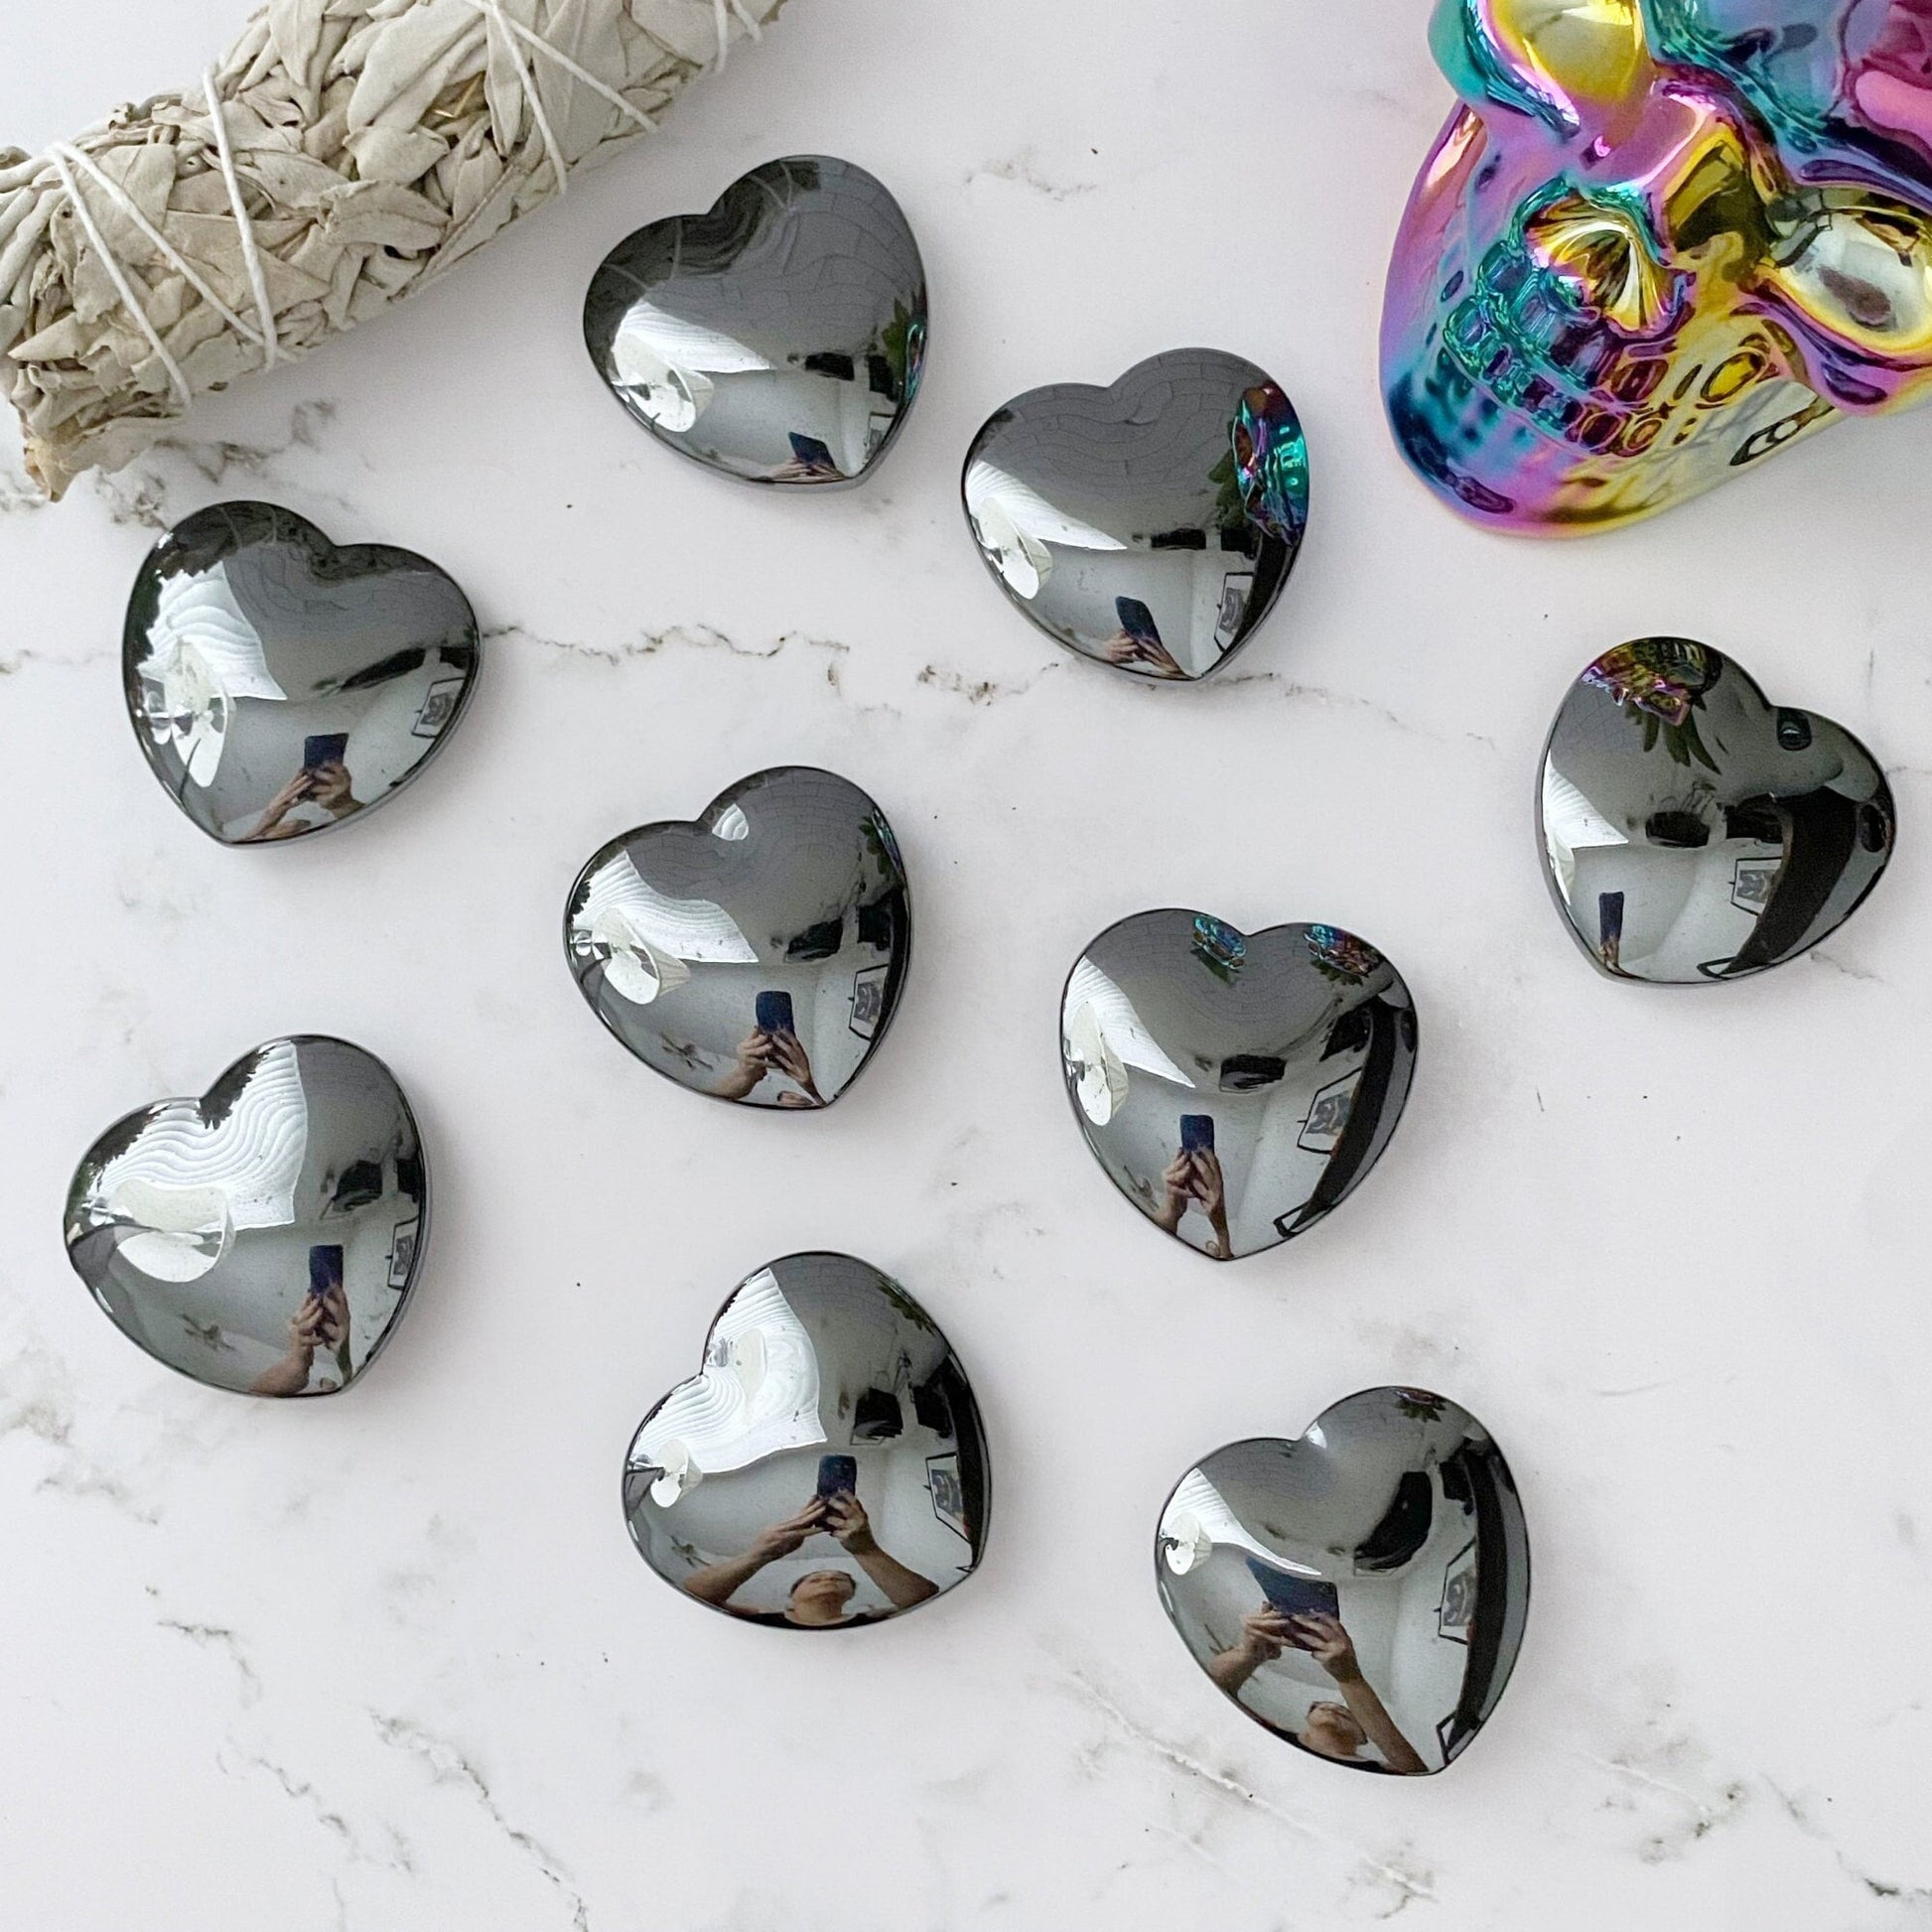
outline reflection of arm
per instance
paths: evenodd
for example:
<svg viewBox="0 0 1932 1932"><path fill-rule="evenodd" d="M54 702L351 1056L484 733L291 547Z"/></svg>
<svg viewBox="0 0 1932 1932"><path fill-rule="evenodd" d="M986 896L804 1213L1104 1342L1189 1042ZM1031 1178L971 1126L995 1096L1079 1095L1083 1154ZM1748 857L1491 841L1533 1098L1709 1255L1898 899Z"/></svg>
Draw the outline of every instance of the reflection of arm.
<svg viewBox="0 0 1932 1932"><path fill-rule="evenodd" d="M1227 1696L1236 1697L1258 1668L1279 1656L1286 1640L1286 1620L1277 1612L1271 1610L1251 1613L1244 1621L1242 1637L1231 1647L1212 1658L1206 1666L1207 1675Z"/></svg>
<svg viewBox="0 0 1932 1932"><path fill-rule="evenodd" d="M793 1517L762 1529L744 1553L697 1569L683 1580L683 1589L701 1600L723 1608L733 1594L768 1564L797 1550L809 1534L823 1525L824 1504L816 1497Z"/></svg>
<svg viewBox="0 0 1932 1932"><path fill-rule="evenodd" d="M761 1031L756 1031L738 1045L733 1065L714 1090L718 1096L732 1100L744 1100L759 1085L769 1068L771 1046L770 1037Z"/></svg>
<svg viewBox="0 0 1932 1932"><path fill-rule="evenodd" d="M1291 1619L1313 1657L1334 1681L1345 1705L1392 1771L1409 1774L1424 1773L1428 1767L1392 1720L1379 1697L1363 1676L1351 1637L1336 1617L1323 1614L1306 1614Z"/></svg>
<svg viewBox="0 0 1932 1932"><path fill-rule="evenodd" d="M879 1546L864 1508L853 1494L845 1491L831 1498L828 1506L829 1528L863 1571L897 1609L906 1609L939 1593L936 1586L929 1580L905 1567Z"/></svg>
<svg viewBox="0 0 1932 1932"><path fill-rule="evenodd" d="M307 1297L288 1325L289 1345L286 1354L257 1377L250 1387L250 1393L267 1396L299 1396L305 1392L318 1348L345 1351L349 1322L346 1299L341 1284L333 1284L323 1298Z"/></svg>

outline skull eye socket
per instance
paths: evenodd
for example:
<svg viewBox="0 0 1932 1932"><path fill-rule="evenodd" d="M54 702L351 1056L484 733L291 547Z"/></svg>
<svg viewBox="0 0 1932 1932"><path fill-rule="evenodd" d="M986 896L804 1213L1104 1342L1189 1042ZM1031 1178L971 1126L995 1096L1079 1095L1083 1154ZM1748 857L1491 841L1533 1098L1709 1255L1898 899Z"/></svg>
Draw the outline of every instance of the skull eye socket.
<svg viewBox="0 0 1932 1932"><path fill-rule="evenodd" d="M1807 192L1771 208L1775 236L1771 279L1779 290L1825 331L1870 353L1918 360L1932 358L1932 223L1911 207L1855 189Z"/></svg>
<svg viewBox="0 0 1932 1932"><path fill-rule="evenodd" d="M1623 99L1635 88L1649 61L1638 0L1465 0L1488 19L1491 35L1509 65L1530 69L1568 99L1605 102Z"/></svg>

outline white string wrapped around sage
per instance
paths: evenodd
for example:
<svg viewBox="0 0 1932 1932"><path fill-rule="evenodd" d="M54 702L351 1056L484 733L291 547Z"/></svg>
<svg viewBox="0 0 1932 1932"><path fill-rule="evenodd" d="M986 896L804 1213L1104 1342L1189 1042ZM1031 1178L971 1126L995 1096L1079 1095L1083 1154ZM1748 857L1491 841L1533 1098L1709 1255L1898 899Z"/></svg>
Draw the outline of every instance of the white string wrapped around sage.
<svg viewBox="0 0 1932 1932"><path fill-rule="evenodd" d="M127 107L37 157L0 149L0 355L34 479L56 498L82 470L126 465L205 394L254 369L299 356L419 287L531 208L565 191L569 170L599 151L642 133L691 77L725 64L735 39L756 36L785 0L271 0L198 85Z"/></svg>

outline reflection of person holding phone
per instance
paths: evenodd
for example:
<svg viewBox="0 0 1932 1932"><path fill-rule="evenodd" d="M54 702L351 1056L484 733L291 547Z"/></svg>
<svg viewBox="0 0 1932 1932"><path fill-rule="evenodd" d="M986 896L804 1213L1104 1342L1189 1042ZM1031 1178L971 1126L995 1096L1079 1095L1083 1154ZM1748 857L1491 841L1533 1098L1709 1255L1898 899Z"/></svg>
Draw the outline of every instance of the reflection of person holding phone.
<svg viewBox="0 0 1932 1932"><path fill-rule="evenodd" d="M821 439L797 432L787 432L792 456L787 463L777 466L770 475L775 483L835 483L847 480L825 442Z"/></svg>
<svg viewBox="0 0 1932 1932"><path fill-rule="evenodd" d="M289 816L299 805L314 805L335 822L360 807L353 795L350 776L345 764L347 733L312 735L305 742L303 768L277 793L242 842L263 842L297 836L320 827L314 819L293 819Z"/></svg>
<svg viewBox="0 0 1932 1932"><path fill-rule="evenodd" d="M310 1250L310 1287L288 1327L288 1351L250 1384L251 1394L295 1397L307 1391L317 1352L341 1358L349 1334L349 1314L344 1282L344 1248L326 1243ZM338 1385L325 1382L324 1389Z"/></svg>
<svg viewBox="0 0 1932 1932"><path fill-rule="evenodd" d="M1315 1611L1290 1615L1271 1603L1244 1618L1242 1638L1207 1664L1208 1674L1224 1692L1238 1700L1241 1689L1261 1666L1276 1661L1288 1647L1309 1653L1336 1684L1342 1701L1317 1701L1310 1706L1301 1733L1285 1733L1309 1750L1334 1760L1405 1775L1426 1773L1429 1768L1401 1731L1362 1673L1351 1638L1336 1616ZM1382 1754L1380 1763L1359 1756L1364 1745L1372 1745Z"/></svg>
<svg viewBox="0 0 1932 1932"><path fill-rule="evenodd" d="M1152 676L1181 680L1186 674L1164 643L1151 611L1144 601L1120 595L1115 600L1119 630L1099 644L1100 655L1110 663L1130 667L1144 667Z"/></svg>
<svg viewBox="0 0 1932 1932"><path fill-rule="evenodd" d="M798 1091L779 1093L776 1105L791 1108L821 1107L826 1104L815 1085L809 1054L796 1033L793 1004L789 992L767 991L758 994L755 1005L755 1031L737 1046L734 1065L715 1090L722 1098L747 1100L768 1073L775 1072L793 1081Z"/></svg>
<svg viewBox="0 0 1932 1932"><path fill-rule="evenodd" d="M876 1621L938 1594L937 1586L898 1562L879 1546L863 1504L851 1487L818 1494L795 1515L760 1530L745 1554L700 1568L683 1581L686 1592L751 1621L806 1627L830 1627ZM733 1605L729 1599L771 1562L794 1554L809 1536L822 1531L833 1536L892 1604L892 1611L850 1614L850 1603L858 1588L858 1579L843 1569L817 1570L795 1580L782 1612L755 1612Z"/></svg>
<svg viewBox="0 0 1932 1932"><path fill-rule="evenodd" d="M1215 1259L1228 1259L1232 1252L1226 1205L1224 1175L1214 1147L1214 1122L1209 1115L1182 1115L1180 1122L1180 1151L1164 1172L1165 1198L1153 1217L1168 1233L1176 1234L1190 1202L1205 1212L1213 1232L1204 1250Z"/></svg>

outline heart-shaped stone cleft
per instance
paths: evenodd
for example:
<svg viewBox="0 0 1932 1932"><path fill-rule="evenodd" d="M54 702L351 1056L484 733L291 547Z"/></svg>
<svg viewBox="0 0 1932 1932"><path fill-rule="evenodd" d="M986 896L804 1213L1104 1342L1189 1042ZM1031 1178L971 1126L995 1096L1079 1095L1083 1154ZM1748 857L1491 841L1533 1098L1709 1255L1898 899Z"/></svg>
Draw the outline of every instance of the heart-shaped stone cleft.
<svg viewBox="0 0 1932 1932"><path fill-rule="evenodd" d="M1209 1680L1259 1725L1302 1749L1353 1770L1398 1775L1435 1774L1455 1759L1496 1711L1521 1647L1530 1599L1530 1551L1523 1508L1502 1450L1468 1412L1440 1395L1408 1388L1377 1388L1332 1405L1299 1440L1251 1439L1218 1449L1185 1474L1163 1510L1155 1545L1156 1586L1171 1621Z"/></svg>
<svg viewBox="0 0 1932 1932"><path fill-rule="evenodd" d="M571 972L592 1010L637 1058L679 1084L707 1095L766 1108L809 1109L830 1105L853 1083L883 1041L897 1009L911 955L911 908L905 869L887 816L866 793L835 773L787 765L747 776L714 799L699 822L660 822L621 835L593 856L575 882L566 907L564 941Z"/></svg>
<svg viewBox="0 0 1932 1932"><path fill-rule="evenodd" d="M800 1253L772 1262L740 1285L710 1326L700 1373L659 1401L640 1424L625 1459L621 1505L636 1549L657 1575L686 1595L747 1622L797 1629L841 1628L886 1621L952 1589L975 1571L985 1550L991 1495L990 1463L980 1414L963 1367L940 1329L900 1286L865 1261L836 1253Z"/></svg>
<svg viewBox="0 0 1932 1932"><path fill-rule="evenodd" d="M1069 974L1060 1011L1063 1072L1076 1119L1097 1161L1122 1193L1159 1227L1198 1252L1223 1261L1263 1252L1305 1232L1353 1191L1387 1147L1408 1096L1418 1047L1417 1017L1408 988L1394 966L1370 944L1333 926L1291 923L1249 934L1205 913L1171 908L1140 913L1113 925L1090 943Z"/></svg>
<svg viewBox="0 0 1932 1932"><path fill-rule="evenodd" d="M662 218L628 235L601 264L588 288L583 319L586 345L600 374L630 415L670 448L727 475L761 483L825 487L855 483L870 472L897 434L918 390L926 345L929 300L917 242L893 195L865 169L827 156L792 156L756 168L729 187L707 212Z"/></svg>
<svg viewBox="0 0 1932 1932"><path fill-rule="evenodd" d="M262 1396L322 1395L344 1389L367 1368L400 1320L416 1281L429 1231L429 1176L418 1128L402 1090L385 1065L357 1045L328 1036L300 1035L268 1041L231 1065L202 1099L168 1099L130 1114L101 1135L76 1169L66 1212L66 1242L72 1267L122 1332L162 1363L211 1387Z"/></svg>
<svg viewBox="0 0 1932 1932"><path fill-rule="evenodd" d="M1896 832L1892 793L1876 759L1858 739L1828 718L1771 703L1740 665L1709 646L1682 637L1656 636L1626 642L1584 670L1558 712L1542 761L1539 843L1548 885L1578 943L1603 972L1620 979L1681 985L1741 978L1786 962L1828 937L1862 904L1890 861Z"/></svg>
<svg viewBox="0 0 1932 1932"><path fill-rule="evenodd" d="M444 745L467 705L480 664L476 616L450 576L421 556L386 545L336 546L319 528L289 510L262 502L232 501L205 508L171 529L143 562L130 597L123 638L123 688L139 742L162 786L199 828L228 846L274 843L326 830L383 803L418 774Z"/></svg>
<svg viewBox="0 0 1932 1932"><path fill-rule="evenodd" d="M965 460L962 488L967 519L981 554L1010 601L1050 637L1085 656L1141 678L1193 681L1218 669L1246 642L1274 607L1298 558L1310 512L1308 444L1294 406L1280 384L1252 362L1220 350L1192 348L1161 353L1136 365L1109 388L1064 383L1031 391L1006 404L981 428Z"/></svg>

